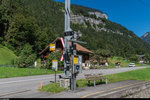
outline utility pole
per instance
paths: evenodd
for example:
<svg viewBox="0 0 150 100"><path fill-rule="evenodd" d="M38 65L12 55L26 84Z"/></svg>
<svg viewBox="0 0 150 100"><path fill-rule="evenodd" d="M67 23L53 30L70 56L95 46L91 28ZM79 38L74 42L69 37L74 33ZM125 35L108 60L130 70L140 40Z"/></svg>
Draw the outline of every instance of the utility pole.
<svg viewBox="0 0 150 100"><path fill-rule="evenodd" d="M72 34L70 34L70 31L72 31L70 27L70 16L71 18L70 9L70 0L65 0L65 30L64 37L65 45L65 49L64 53L65 51L64 56L64 68L65 78L69 78L70 73L69 73L70 59L70 40L72 36Z"/></svg>
<svg viewBox="0 0 150 100"><path fill-rule="evenodd" d="M75 69L76 71L75 67L76 67L74 63L74 58L77 54L76 47L76 43L74 42L72 42L72 69L71 82L71 89L73 92L76 88L76 76ZM74 32L73 39L73 41L77 41L77 34L78 33Z"/></svg>
<svg viewBox="0 0 150 100"><path fill-rule="evenodd" d="M77 57L76 43L84 43L85 45L85 42L79 41L76 40L78 39L82 36L81 33L80 33L77 34L76 32L72 31L71 27L70 29L70 19L71 15L70 10L71 12L70 7L70 0L65 0L65 28L64 39L65 43L64 58L64 71L65 77L63 78L70 79L71 85L71 89L73 92L76 88L76 77L79 72L79 70L80 69L81 69L82 64L79 65L78 56ZM70 62L70 42L72 42L72 63L70 64L71 60ZM70 66L71 64L71 75L69 71L70 70ZM80 65L80 68L78 69L77 67L79 67ZM75 61L75 62L74 64L74 59ZM75 58L77 59L76 61ZM80 62L82 61L81 59Z"/></svg>
<svg viewBox="0 0 150 100"><path fill-rule="evenodd" d="M65 0L65 32L71 31L70 26L70 22L71 14L70 11L71 13L70 6L70 0Z"/></svg>

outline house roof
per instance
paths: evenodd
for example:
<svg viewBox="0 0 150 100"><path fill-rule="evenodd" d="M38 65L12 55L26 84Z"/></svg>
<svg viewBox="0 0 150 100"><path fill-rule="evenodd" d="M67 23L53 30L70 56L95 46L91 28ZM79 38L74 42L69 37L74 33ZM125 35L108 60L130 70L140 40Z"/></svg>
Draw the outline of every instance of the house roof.
<svg viewBox="0 0 150 100"><path fill-rule="evenodd" d="M81 51L93 54L93 52L89 50L77 43L76 45L76 49L79 51Z"/></svg>
<svg viewBox="0 0 150 100"><path fill-rule="evenodd" d="M140 58L145 57L145 55L138 55Z"/></svg>
<svg viewBox="0 0 150 100"><path fill-rule="evenodd" d="M77 43L76 46L77 51L82 52L93 54L93 52L84 47ZM49 49L49 45L39 53L40 55L48 49ZM57 37L52 43L54 43L59 40L61 40L61 37ZM72 45L71 41L70 44L71 45Z"/></svg>

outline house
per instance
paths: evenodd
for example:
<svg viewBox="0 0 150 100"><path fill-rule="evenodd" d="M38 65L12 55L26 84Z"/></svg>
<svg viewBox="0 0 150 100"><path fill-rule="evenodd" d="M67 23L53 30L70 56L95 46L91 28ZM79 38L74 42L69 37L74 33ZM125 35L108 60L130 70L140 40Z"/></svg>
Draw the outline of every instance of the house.
<svg viewBox="0 0 150 100"><path fill-rule="evenodd" d="M142 64L145 62L145 55L138 55L138 56L140 59L139 63Z"/></svg>
<svg viewBox="0 0 150 100"><path fill-rule="evenodd" d="M77 51L77 55L82 55L82 66L85 67L90 67L90 64L91 66L89 59L90 61L90 56L93 55L93 52L84 47L77 43L76 46ZM41 57L41 59L44 65L46 65L46 59L50 56L51 52L49 50L49 45L39 53ZM61 41L61 37L59 37L52 42L52 43L56 43L56 52L62 51L63 49L63 47ZM71 41L70 44L71 46Z"/></svg>

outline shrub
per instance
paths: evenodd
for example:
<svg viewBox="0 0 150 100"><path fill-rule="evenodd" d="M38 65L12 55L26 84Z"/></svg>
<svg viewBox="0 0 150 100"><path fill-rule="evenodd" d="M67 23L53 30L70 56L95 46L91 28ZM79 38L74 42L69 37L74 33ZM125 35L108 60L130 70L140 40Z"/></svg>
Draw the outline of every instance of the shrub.
<svg viewBox="0 0 150 100"><path fill-rule="evenodd" d="M32 53L32 46L28 44L26 44L23 49L22 49L19 57L15 60L15 64L19 66L20 67L28 67L34 64L34 62L36 59L36 54Z"/></svg>
<svg viewBox="0 0 150 100"><path fill-rule="evenodd" d="M58 66L63 66L64 64L65 63L60 61L60 60L62 53L63 52L57 52L56 55L56 59L55 57L55 53L51 53L49 58L47 59L48 63L47 62L46 68L51 69L52 69L52 60L58 60Z"/></svg>

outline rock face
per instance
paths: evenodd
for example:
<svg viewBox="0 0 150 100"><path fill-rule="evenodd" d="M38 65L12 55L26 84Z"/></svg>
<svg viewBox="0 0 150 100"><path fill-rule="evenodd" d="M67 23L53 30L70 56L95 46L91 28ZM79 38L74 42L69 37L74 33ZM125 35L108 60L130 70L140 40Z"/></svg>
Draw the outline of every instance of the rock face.
<svg viewBox="0 0 150 100"><path fill-rule="evenodd" d="M97 24L95 25L101 24L105 24L101 21L103 20L98 20L93 18L87 17L82 16L84 15L71 15L71 22L81 24L85 24L85 20L86 21L90 22L90 24Z"/></svg>
<svg viewBox="0 0 150 100"><path fill-rule="evenodd" d="M98 12L89 12L90 15L96 15L97 18L103 18L108 19L108 18L107 14Z"/></svg>
<svg viewBox="0 0 150 100"><path fill-rule="evenodd" d="M97 24L95 25L101 24L105 24L102 22L103 21L99 19L98 21L98 18L103 18L108 19L108 18L107 14L99 12L88 12L90 17L90 15L95 15L96 17L97 18L87 17L86 17L82 15L77 15L71 14L71 22L81 24L85 24L85 21L89 21L91 25L92 24Z"/></svg>
<svg viewBox="0 0 150 100"><path fill-rule="evenodd" d="M101 31L110 32L116 34L122 35L125 33L121 33L121 32L117 30L115 31L108 29L103 26L105 26L105 22L101 19L103 18L108 19L108 16L106 14L98 12L89 12L90 15L96 15L96 18L88 17L86 17L82 15L77 15L71 14L71 22L75 24L82 24L86 25L86 21L87 22L93 26L95 25L96 26L95 29L97 31ZM129 36L129 38L132 38L132 36Z"/></svg>
<svg viewBox="0 0 150 100"><path fill-rule="evenodd" d="M141 38L143 39L143 40L149 44L150 44L150 32L145 33Z"/></svg>

